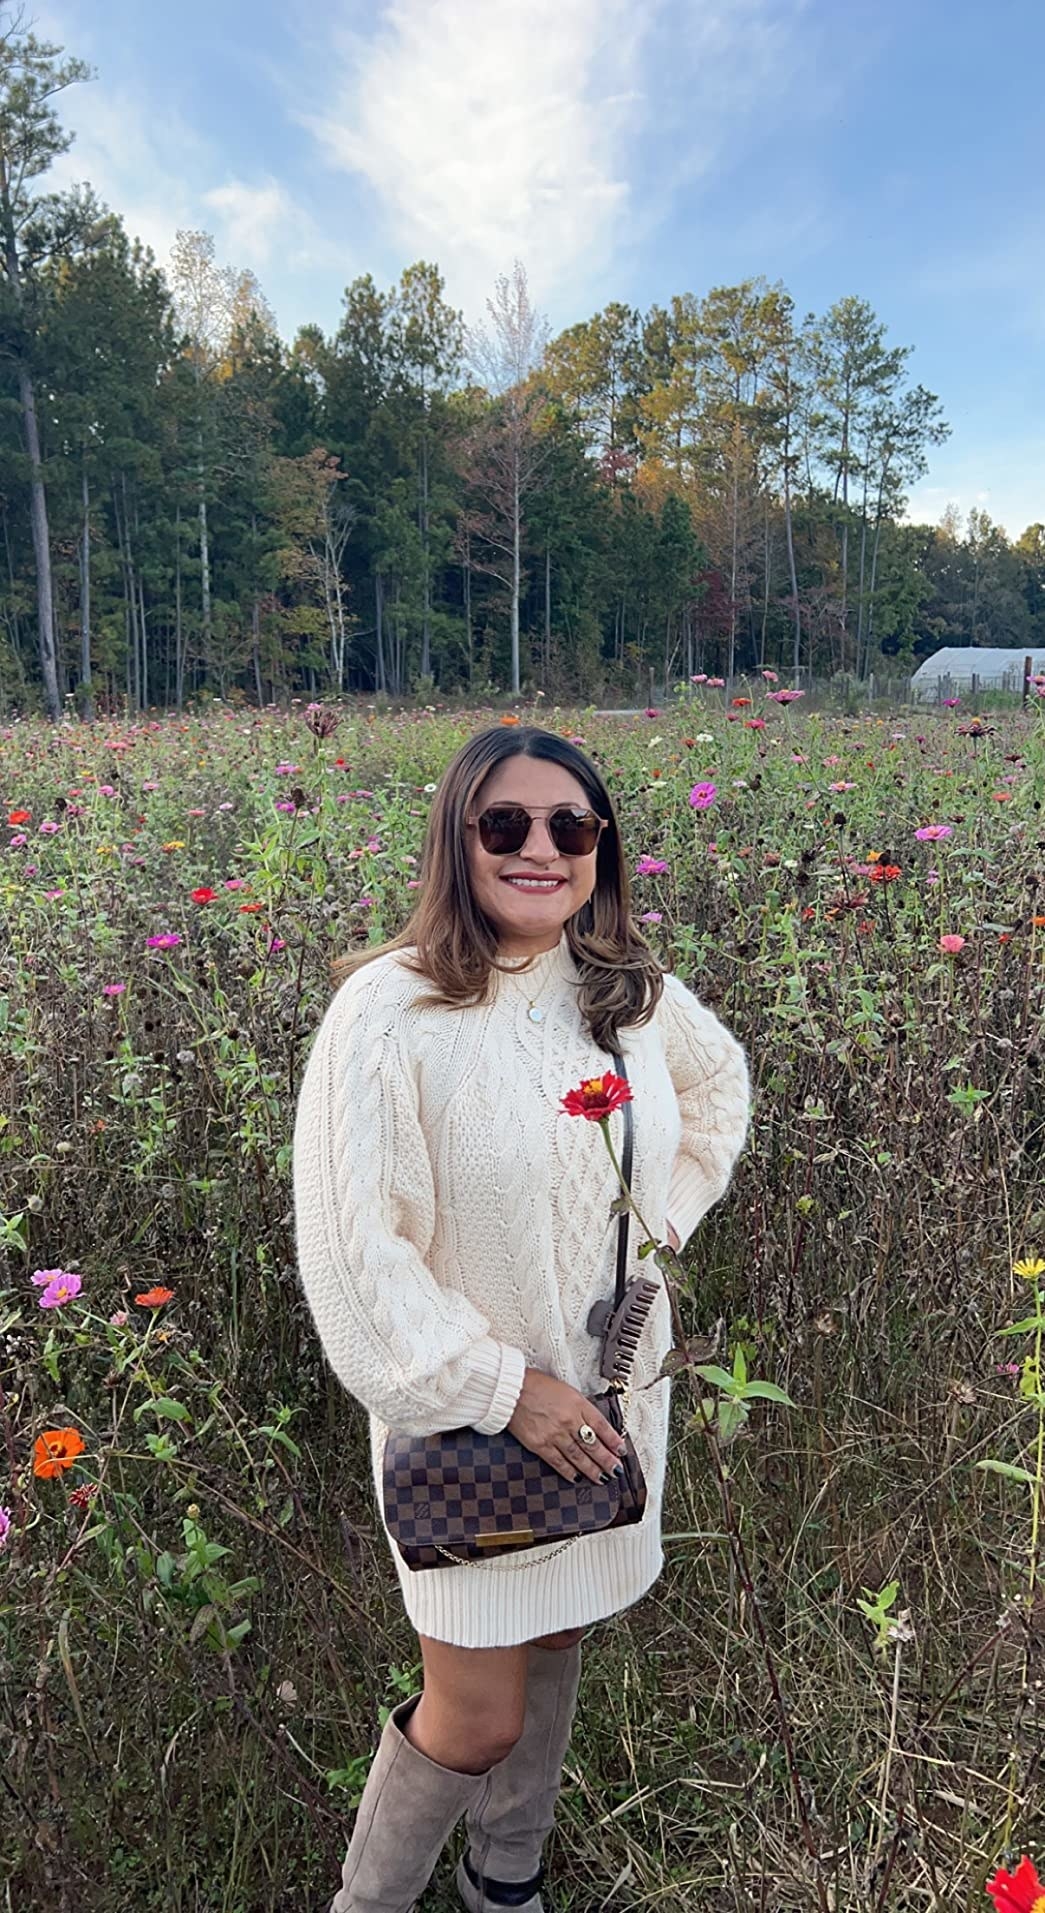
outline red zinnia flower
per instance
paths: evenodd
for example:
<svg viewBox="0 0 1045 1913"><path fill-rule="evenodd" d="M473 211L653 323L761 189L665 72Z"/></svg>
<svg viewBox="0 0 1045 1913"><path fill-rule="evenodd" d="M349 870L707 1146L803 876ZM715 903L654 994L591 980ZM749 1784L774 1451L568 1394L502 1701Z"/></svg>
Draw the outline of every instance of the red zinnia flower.
<svg viewBox="0 0 1045 1913"><path fill-rule="evenodd" d="M73 1427L55 1430L46 1430L38 1437L34 1445L33 1473L36 1477L45 1479L54 1478L72 1466L77 1457L84 1451L85 1444L78 1430Z"/></svg>
<svg viewBox="0 0 1045 1913"><path fill-rule="evenodd" d="M1014 1876L1000 1868L992 1880L987 1882L985 1890L994 1903L995 1913L1045 1913L1045 1889L1034 1866L1028 1857L1023 1856Z"/></svg>
<svg viewBox="0 0 1045 1913"><path fill-rule="evenodd" d="M32 812L25 809L12 809L8 815L8 823L13 826L22 824L31 820Z"/></svg>
<svg viewBox="0 0 1045 1913"><path fill-rule="evenodd" d="M582 1116L590 1121L603 1121L625 1103L633 1100L631 1087L627 1080L607 1071L604 1075L583 1081L579 1087L568 1092L561 1100L564 1113Z"/></svg>
<svg viewBox="0 0 1045 1913"><path fill-rule="evenodd" d="M217 894L211 887L202 886L193 890L191 894L193 901L198 904L205 904L216 900Z"/></svg>
<svg viewBox="0 0 1045 1913"><path fill-rule="evenodd" d="M146 1292L135 1296L134 1300L139 1305L152 1308L161 1306L173 1299L173 1291L161 1286L155 1286Z"/></svg>
<svg viewBox="0 0 1045 1913"><path fill-rule="evenodd" d="M902 875L901 867L890 864L876 864L868 873L871 880L878 882L892 882Z"/></svg>
<svg viewBox="0 0 1045 1913"><path fill-rule="evenodd" d="M82 1510L87 1508L92 1498L97 1492L98 1484L94 1482L89 1482L81 1485L71 1492L69 1496L70 1505Z"/></svg>

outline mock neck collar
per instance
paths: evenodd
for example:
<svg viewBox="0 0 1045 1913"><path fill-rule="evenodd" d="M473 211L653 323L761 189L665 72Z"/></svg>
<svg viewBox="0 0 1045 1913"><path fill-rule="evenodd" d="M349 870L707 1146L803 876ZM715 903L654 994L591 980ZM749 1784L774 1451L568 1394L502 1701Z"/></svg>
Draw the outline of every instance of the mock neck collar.
<svg viewBox="0 0 1045 1913"><path fill-rule="evenodd" d="M497 961L499 968L506 972L507 976L525 986L530 994L545 986L555 977L575 977L575 967L564 928L557 944L533 958L498 956Z"/></svg>

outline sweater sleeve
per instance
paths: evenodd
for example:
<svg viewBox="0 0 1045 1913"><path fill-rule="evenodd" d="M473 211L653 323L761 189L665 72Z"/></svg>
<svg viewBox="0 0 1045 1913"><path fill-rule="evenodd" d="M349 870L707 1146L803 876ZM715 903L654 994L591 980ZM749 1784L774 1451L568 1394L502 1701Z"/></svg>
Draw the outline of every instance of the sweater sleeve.
<svg viewBox="0 0 1045 1913"><path fill-rule="evenodd" d="M681 1138L669 1189L667 1216L683 1247L702 1217L725 1192L747 1135L751 1097L749 1073L745 1051L723 1024L677 977L667 973L658 1014L669 1072L678 1098L682 1125Z"/></svg>
<svg viewBox="0 0 1045 1913"><path fill-rule="evenodd" d="M347 979L329 1006L309 1055L297 1105L293 1143L293 1173L297 1256L302 1283L326 1355L344 1387L385 1425L403 1433L430 1434L469 1425L491 1434L504 1428L514 1412L526 1368L523 1352L492 1337L487 1319L463 1296L439 1284L424 1260L435 1230L435 1191L428 1145L419 1119L415 1079L403 1045L402 1010L395 989L368 968Z"/></svg>

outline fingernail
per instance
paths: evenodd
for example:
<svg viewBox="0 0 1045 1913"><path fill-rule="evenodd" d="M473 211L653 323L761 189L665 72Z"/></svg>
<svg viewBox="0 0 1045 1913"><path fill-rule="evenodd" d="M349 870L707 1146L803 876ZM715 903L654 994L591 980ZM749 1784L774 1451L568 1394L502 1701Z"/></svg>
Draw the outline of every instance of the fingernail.
<svg viewBox="0 0 1045 1913"><path fill-rule="evenodd" d="M600 1483L605 1484L609 1482L609 1475L604 1472L599 1475Z"/></svg>
<svg viewBox="0 0 1045 1913"><path fill-rule="evenodd" d="M625 1469L622 1462L615 1467L614 1472L617 1476L623 1476L625 1473Z"/></svg>

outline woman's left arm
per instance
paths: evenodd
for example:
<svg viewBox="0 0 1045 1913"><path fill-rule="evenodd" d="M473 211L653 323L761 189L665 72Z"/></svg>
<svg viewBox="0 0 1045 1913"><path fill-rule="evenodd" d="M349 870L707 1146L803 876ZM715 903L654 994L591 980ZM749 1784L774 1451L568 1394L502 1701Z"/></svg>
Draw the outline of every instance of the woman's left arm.
<svg viewBox="0 0 1045 1913"><path fill-rule="evenodd" d="M679 1101L682 1130L668 1195L666 1220L682 1248L702 1217L728 1188L734 1166L746 1140L751 1110L751 1087L745 1051L726 1027L678 978L666 974L657 1016L669 1071Z"/></svg>

